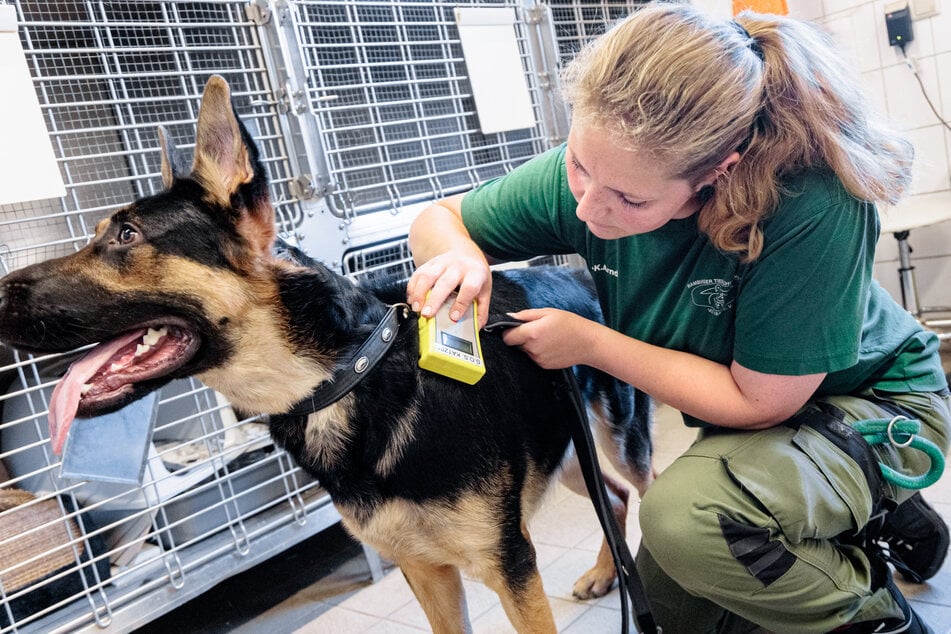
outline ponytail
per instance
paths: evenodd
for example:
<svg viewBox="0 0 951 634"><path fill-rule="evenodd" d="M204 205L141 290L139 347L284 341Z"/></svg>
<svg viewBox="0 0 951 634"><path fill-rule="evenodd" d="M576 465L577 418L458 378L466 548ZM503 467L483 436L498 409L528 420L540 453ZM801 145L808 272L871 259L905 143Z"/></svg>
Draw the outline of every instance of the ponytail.
<svg viewBox="0 0 951 634"><path fill-rule="evenodd" d="M830 37L809 23L785 17L742 12L734 21L719 20L685 4L652 3L632 14L580 52L563 73L564 93L576 120L606 128L620 146L651 152L660 160L680 168L680 173L670 175L698 185L731 153L738 150L742 158L715 181L713 193L702 204L697 225L721 251L741 253L746 260L756 260L764 244L759 222L779 204L784 178L806 169L831 169L853 196L869 201L896 202L910 186L913 151L909 142L886 126L870 109L853 72L844 64Z"/></svg>

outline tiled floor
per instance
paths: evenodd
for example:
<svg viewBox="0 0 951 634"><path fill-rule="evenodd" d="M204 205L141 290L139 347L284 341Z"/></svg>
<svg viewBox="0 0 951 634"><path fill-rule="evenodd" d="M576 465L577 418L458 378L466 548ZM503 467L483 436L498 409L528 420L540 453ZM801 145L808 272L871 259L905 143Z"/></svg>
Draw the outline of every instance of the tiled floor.
<svg viewBox="0 0 951 634"><path fill-rule="evenodd" d="M202 631L259 632L295 632L299 634L340 633L402 634L429 630L425 617L399 571L388 567L382 581L371 583L366 562L351 544L346 558L323 576L303 587L288 590L286 597L231 625L209 626ZM571 597L572 583L593 563L601 538L600 528L589 502L558 485L530 525L546 590L551 602L559 631L580 634L620 631L620 607L617 589L599 600L577 601ZM939 634L951 633L951 563L950 559L941 572L928 583L920 586L899 583L917 610ZM512 631L494 594L476 581L465 580L469 611L475 633L496 634ZM657 467L662 470L691 442L693 434L682 425L678 414L669 408L660 407L655 425ZM946 518L951 519L951 475L926 491L926 497ZM628 522L629 543L635 548L639 537L635 505ZM232 604L243 603L232 595ZM232 605L240 611L248 606Z"/></svg>

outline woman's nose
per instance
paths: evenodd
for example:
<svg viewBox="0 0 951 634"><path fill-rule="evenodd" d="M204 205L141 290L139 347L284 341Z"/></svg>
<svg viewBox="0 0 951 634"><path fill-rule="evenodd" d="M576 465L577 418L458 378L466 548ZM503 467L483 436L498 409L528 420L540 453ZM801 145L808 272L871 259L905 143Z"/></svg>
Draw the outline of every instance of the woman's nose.
<svg viewBox="0 0 951 634"><path fill-rule="evenodd" d="M577 202L576 215L580 220L584 221L596 219L603 213L603 207L599 198L591 189L585 190Z"/></svg>

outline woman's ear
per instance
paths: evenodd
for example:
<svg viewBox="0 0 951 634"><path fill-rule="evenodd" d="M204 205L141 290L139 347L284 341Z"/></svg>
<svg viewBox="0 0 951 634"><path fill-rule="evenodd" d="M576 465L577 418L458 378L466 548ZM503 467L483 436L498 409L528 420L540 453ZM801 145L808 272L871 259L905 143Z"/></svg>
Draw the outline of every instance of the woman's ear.
<svg viewBox="0 0 951 634"><path fill-rule="evenodd" d="M704 187L715 185L717 179L731 170L733 166L740 160L740 154L735 151L729 154L725 159L710 172L706 178L701 181L697 186L696 191L698 191Z"/></svg>

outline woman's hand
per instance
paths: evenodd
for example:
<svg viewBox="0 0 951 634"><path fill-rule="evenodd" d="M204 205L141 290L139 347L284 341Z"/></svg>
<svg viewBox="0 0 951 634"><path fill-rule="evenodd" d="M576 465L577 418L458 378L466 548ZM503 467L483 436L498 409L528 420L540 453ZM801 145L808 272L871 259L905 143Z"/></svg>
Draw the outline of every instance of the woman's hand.
<svg viewBox="0 0 951 634"><path fill-rule="evenodd" d="M407 288L407 301L415 312L419 312L424 317L432 317L453 291L459 290L450 310L450 318L454 321L458 320L473 301L477 301L478 314L477 318L479 329L487 323L492 286L492 278L488 263L478 248L473 243L473 250L469 252L458 249L438 255L419 266L410 278Z"/></svg>
<svg viewBox="0 0 951 634"><path fill-rule="evenodd" d="M425 208L413 222L409 232L409 243L417 267L407 284L407 303L424 317L433 317L452 292L458 290L458 294L450 310L450 318L457 321L475 299L478 303L477 321L480 329L488 320L492 281L488 262L485 255L471 238L462 221L461 210L463 194L439 201Z"/></svg>
<svg viewBox="0 0 951 634"><path fill-rule="evenodd" d="M567 311L550 308L524 310L516 313L510 313L514 317L527 323L507 330L503 335L503 339L506 344L519 347L537 364L546 369L559 369L586 363L588 354L592 348L592 342L598 331L603 325Z"/></svg>

